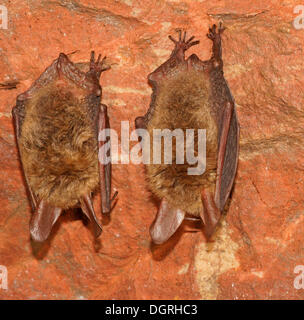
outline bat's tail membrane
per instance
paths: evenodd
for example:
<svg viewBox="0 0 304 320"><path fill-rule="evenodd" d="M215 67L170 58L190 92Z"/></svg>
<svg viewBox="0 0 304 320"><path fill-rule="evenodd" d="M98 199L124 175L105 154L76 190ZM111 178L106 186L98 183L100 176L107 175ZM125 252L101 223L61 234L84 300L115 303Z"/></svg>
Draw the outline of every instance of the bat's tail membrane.
<svg viewBox="0 0 304 320"><path fill-rule="evenodd" d="M150 229L150 234L153 242L157 244L161 244L168 240L176 231L183 221L185 216L185 212L179 209L171 208L166 199L164 198L161 202L158 213L156 219L154 223Z"/></svg>
<svg viewBox="0 0 304 320"><path fill-rule="evenodd" d="M33 240L40 242L45 241L48 237L54 224L55 224L61 213L63 209L49 205L45 200L41 200L32 217L30 224L30 233Z"/></svg>
<svg viewBox="0 0 304 320"><path fill-rule="evenodd" d="M82 210L84 213L92 223L93 225L93 229L94 235L96 238L99 237L102 231L102 228L99 222L98 221L94 210L92 201L91 196L87 195L86 194L80 201Z"/></svg>

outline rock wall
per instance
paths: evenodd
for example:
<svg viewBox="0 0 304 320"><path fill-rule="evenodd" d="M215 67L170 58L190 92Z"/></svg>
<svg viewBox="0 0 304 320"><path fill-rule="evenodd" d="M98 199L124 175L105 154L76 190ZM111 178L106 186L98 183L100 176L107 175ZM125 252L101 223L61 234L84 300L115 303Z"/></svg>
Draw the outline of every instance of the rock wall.
<svg viewBox="0 0 304 320"><path fill-rule="evenodd" d="M304 84L303 61L304 29L295 29L293 21L299 13L294 13L294 7L301 4L300 0L264 1L241 0L237 1L109 0L102 1L92 0L15 1L1 0L8 10L8 30L0 30L0 83L19 81L16 89L0 91L0 264L8 268L8 290L0 290L0 299L304 299L304 289L294 289L295 267L304 264L303 234L304 216L304 135L303 88ZM112 69L102 74L103 102L107 104L112 128L119 131L121 120L129 120L134 130L134 118L147 110L150 100L151 89L147 82L147 75L168 58L173 46L167 37L181 27L201 40L200 44L190 49L187 56L195 52L203 61L211 55L211 42L205 35L209 26L222 20L227 29L223 36L224 72L236 102L241 130L239 165L233 193L228 211L211 243L207 244L201 232L192 233L184 232L185 226L164 246L151 245L148 231L157 210L156 204L148 190L144 175L144 166L132 165L113 165L113 187L119 191L119 199L110 219L103 219L104 230L99 243L94 243L92 234L78 213L69 211L61 217L48 241L42 244L30 242L29 231L30 209L19 165L12 124L11 111L17 95L25 90L61 52L69 53L76 51L70 58L76 62L88 62L90 50L107 55ZM99 212L99 196L95 196L95 209Z"/></svg>

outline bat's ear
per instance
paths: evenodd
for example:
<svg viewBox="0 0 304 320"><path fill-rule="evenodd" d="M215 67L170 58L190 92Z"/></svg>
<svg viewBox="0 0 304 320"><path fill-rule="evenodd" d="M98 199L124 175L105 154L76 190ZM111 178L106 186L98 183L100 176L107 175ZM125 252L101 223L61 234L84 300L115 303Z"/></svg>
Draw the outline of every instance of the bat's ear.
<svg viewBox="0 0 304 320"><path fill-rule="evenodd" d="M62 211L62 209L54 207L50 205L46 202L42 200L39 204L37 208L32 217L30 224L30 233L33 240L40 242L45 241L48 237L50 233L53 226L59 217Z"/></svg>
<svg viewBox="0 0 304 320"><path fill-rule="evenodd" d="M161 202L158 213L156 219L154 223L150 229L150 234L152 239L155 244L161 244L168 240L176 231L183 221L186 213L179 209L173 208L169 205L165 197Z"/></svg>

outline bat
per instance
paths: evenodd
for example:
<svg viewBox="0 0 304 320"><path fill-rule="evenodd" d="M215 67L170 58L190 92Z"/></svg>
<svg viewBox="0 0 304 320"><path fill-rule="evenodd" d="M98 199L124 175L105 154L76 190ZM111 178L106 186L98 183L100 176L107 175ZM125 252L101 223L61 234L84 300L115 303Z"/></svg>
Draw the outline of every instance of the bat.
<svg viewBox="0 0 304 320"><path fill-rule="evenodd" d="M92 195L99 187L101 195L102 213L109 213L111 209L111 203L116 195L111 200L111 163L106 164L100 160L109 155L109 149L100 148L106 142L98 141L98 135L104 129L109 127L109 122L106 105L101 104L102 89L99 83L100 74L110 68L105 65L105 56L101 61L101 54L95 61L95 54L92 50L88 72L82 71L63 53L49 66L27 91L19 95L12 111L16 140L23 174L32 210L32 215L30 223L30 233L33 240L41 242L46 240L50 234L52 228L63 211L70 208L80 207L92 224L94 234L96 238L101 234L102 228L95 214L92 201ZM103 154L97 153L104 149Z"/></svg>
<svg viewBox="0 0 304 320"><path fill-rule="evenodd" d="M182 129L184 133L189 128L196 129L206 129L206 150L205 173L198 175L189 175L187 169L192 166L188 163L180 164L172 163L146 164L147 179L152 193L160 199L160 204L156 218L150 228L150 234L154 243L161 244L168 240L176 231L185 219L202 221L205 235L208 241L214 232L232 188L236 173L239 147L239 127L234 100L223 74L223 66L221 40L221 35L224 30L221 24L218 28L214 24L209 30L207 36L213 43L211 58L207 61L202 61L194 54L185 60L185 51L200 42L193 37L187 38L186 32L179 31L178 41L169 35L169 39L176 45L169 59L148 76L148 80L153 89L150 106L146 114L135 119L135 125L137 129L146 129L152 138L153 129ZM173 155L177 149L177 144L173 141L172 145Z"/></svg>

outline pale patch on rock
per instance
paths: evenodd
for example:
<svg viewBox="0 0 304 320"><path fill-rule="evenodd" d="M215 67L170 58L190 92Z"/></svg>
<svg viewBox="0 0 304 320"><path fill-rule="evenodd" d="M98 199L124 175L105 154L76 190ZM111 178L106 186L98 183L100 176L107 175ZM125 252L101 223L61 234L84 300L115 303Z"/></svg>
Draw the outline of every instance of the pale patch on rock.
<svg viewBox="0 0 304 320"><path fill-rule="evenodd" d="M232 79L235 78L236 78L240 75L244 73L248 73L249 71L248 67L247 67L242 64L234 64L225 67L225 75Z"/></svg>
<svg viewBox="0 0 304 320"><path fill-rule="evenodd" d="M169 55L171 52L170 50L162 49L158 48L156 49L157 48L153 49L153 51L157 56L162 57Z"/></svg>
<svg viewBox="0 0 304 320"><path fill-rule="evenodd" d="M104 92L124 93L131 93L143 95L151 95L151 93L152 89L143 90L139 90L134 88L125 87L109 86L104 86L103 89Z"/></svg>
<svg viewBox="0 0 304 320"><path fill-rule="evenodd" d="M133 8L132 12L131 13L132 16L136 17L140 14L142 10L138 8Z"/></svg>
<svg viewBox="0 0 304 320"><path fill-rule="evenodd" d="M269 243L276 245L276 247L280 247L285 248L287 245L288 244L281 241L279 240L281 239L277 239L270 237L265 237L265 240Z"/></svg>
<svg viewBox="0 0 304 320"><path fill-rule="evenodd" d="M181 268L178 272L179 275L182 275L187 273L189 268L189 263L186 263L185 265L181 267Z"/></svg>
<svg viewBox="0 0 304 320"><path fill-rule="evenodd" d="M172 23L170 22L162 22L161 25L162 25L162 29L160 30L165 31L167 30L171 27Z"/></svg>
<svg viewBox="0 0 304 320"><path fill-rule="evenodd" d="M123 0L122 2L129 6L132 6L132 1L130 0Z"/></svg>
<svg viewBox="0 0 304 320"><path fill-rule="evenodd" d="M0 111L0 119L2 117L11 118L12 116L12 114L10 113L1 113Z"/></svg>
<svg viewBox="0 0 304 320"><path fill-rule="evenodd" d="M264 272L262 271L253 271L252 274L260 278L263 278L264 276Z"/></svg>
<svg viewBox="0 0 304 320"><path fill-rule="evenodd" d="M141 20L141 21L146 24L148 25L152 25L156 22L155 21L151 21L144 19Z"/></svg>
<svg viewBox="0 0 304 320"><path fill-rule="evenodd" d="M103 103L107 105L111 105L114 106L112 105L119 106L126 106L126 104L123 100L119 99L103 99Z"/></svg>
<svg viewBox="0 0 304 320"><path fill-rule="evenodd" d="M206 243L200 243L197 248L197 252L195 259L196 279L202 299L213 300L217 298L219 291L219 287L217 281L219 276L229 270L234 268L238 268L239 263L235 255L238 248L238 244L232 241L229 230L225 221L223 221L218 231L213 238L214 242Z"/></svg>

